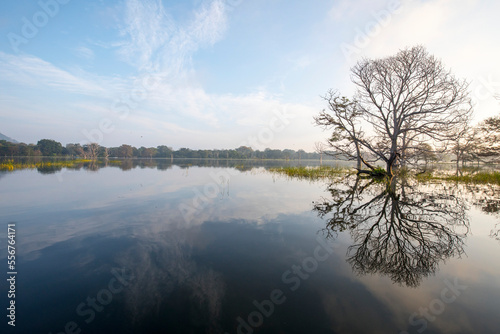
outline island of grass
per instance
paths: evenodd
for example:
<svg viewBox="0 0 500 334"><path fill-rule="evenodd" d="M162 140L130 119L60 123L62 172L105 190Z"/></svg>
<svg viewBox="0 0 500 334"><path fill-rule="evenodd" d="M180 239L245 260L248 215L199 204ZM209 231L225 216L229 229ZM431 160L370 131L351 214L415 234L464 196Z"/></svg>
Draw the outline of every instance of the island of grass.
<svg viewBox="0 0 500 334"><path fill-rule="evenodd" d="M269 171L273 173L284 175L295 178L306 179L313 180L326 179L344 174L350 174L355 173L347 168L343 168L328 166L313 167L295 166L289 166L287 167L282 167L270 168Z"/></svg>

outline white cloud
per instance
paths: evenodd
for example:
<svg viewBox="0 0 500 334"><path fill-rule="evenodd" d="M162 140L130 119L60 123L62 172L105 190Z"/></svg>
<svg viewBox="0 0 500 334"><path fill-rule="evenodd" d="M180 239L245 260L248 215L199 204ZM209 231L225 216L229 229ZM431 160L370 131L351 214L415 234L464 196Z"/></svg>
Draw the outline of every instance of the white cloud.
<svg viewBox="0 0 500 334"><path fill-rule="evenodd" d="M151 71L150 65L154 52L161 47L163 47L171 37L170 35L175 33L176 27L172 19L164 10L161 1L147 1L143 2L136 0L126 1L125 20L126 25L121 32L127 39L122 45L120 51L124 58L132 64L137 66L141 69L145 68Z"/></svg>
<svg viewBox="0 0 500 334"><path fill-rule="evenodd" d="M51 63L37 57L29 55L12 55L4 53L0 51L0 76L4 82L19 85L26 88L32 87L38 89L48 89L60 97L67 93L79 94L93 97L110 99L115 98L120 94L131 89L131 85L125 80L118 77L111 77L101 76L87 72L78 67L73 67L66 70L56 66Z"/></svg>
<svg viewBox="0 0 500 334"><path fill-rule="evenodd" d="M195 13L195 18L189 26L187 30L189 35L194 43L202 45L211 45L219 41L222 37L226 28L227 23L226 20L225 6L223 2L219 0L217 0L208 5L202 6L200 10Z"/></svg>
<svg viewBox="0 0 500 334"><path fill-rule="evenodd" d="M221 39L226 28L226 16L224 3L218 0L203 4L191 14L187 22L176 22L164 7L161 1L144 1L130 0L126 3L125 26L122 30L122 35L127 38L122 44L119 51L126 61L135 66L141 72L153 75L162 81L155 89L148 92L148 105L158 112L177 114L181 113L186 116L205 122L210 126L216 127L218 123L216 115L216 109L211 98L193 78L192 55L202 47L210 46Z"/></svg>
<svg viewBox="0 0 500 334"><path fill-rule="evenodd" d="M75 49L76 54L80 57L86 59L90 60L94 59L95 56L93 51L89 48L84 46L80 46Z"/></svg>
<svg viewBox="0 0 500 334"><path fill-rule="evenodd" d="M196 79L191 61L193 54L201 48L211 46L222 38L227 27L226 8L222 1L205 2L189 16L186 22L175 22L160 1L140 2L136 0L127 1L126 27L121 32L128 38L120 50L121 55L140 70L161 78L161 83L148 93L147 101L143 103L148 106L148 111L141 111L142 116L134 116L159 120L150 124L155 129L163 128L162 121L167 122L165 127L178 133L194 135L188 131L195 131L198 138L207 138L194 145L205 147L209 145L220 146L217 142L224 142L224 138L242 138L266 127L273 116L273 111L282 110L287 107L278 98L264 91L244 95L220 94L209 94ZM308 59L301 59L300 65L308 65ZM172 124L177 119L179 128L175 128ZM160 130L152 132L160 133Z"/></svg>
<svg viewBox="0 0 500 334"><path fill-rule="evenodd" d="M143 71L151 71L160 72L166 77L181 77L191 70L189 66L192 54L201 47L212 45L222 37L226 27L226 17L224 4L218 0L203 5L194 12L189 22L175 22L171 15L167 12L160 0L150 1L129 0L126 4L125 23L122 33L127 39L123 44L119 53L129 62Z"/></svg>
<svg viewBox="0 0 500 334"><path fill-rule="evenodd" d="M89 95L105 93L105 89L100 85L94 81L79 77L57 67L48 62L36 57L27 55L15 56L0 52L0 75L3 80L29 87L43 86L74 93Z"/></svg>
<svg viewBox="0 0 500 334"><path fill-rule="evenodd" d="M328 13L329 17L337 21L350 21L359 19L360 16L362 16L386 6L391 3L401 2L402 1L394 0L390 1L384 0L359 0L355 1L349 0L340 0L335 2L335 3Z"/></svg>

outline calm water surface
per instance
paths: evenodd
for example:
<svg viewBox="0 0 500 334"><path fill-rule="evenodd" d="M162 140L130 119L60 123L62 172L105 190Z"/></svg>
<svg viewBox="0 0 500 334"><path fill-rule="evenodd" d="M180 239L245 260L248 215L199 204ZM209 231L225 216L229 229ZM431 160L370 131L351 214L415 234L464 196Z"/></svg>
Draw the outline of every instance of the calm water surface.
<svg viewBox="0 0 500 334"><path fill-rule="evenodd" d="M294 180L271 174L261 167L171 165L166 163L123 168L116 167L51 170L24 170L0 174L1 262L7 267L7 223L16 224L16 326L11 328L3 314L2 332L23 333L397 333L498 333L500 328L500 298L499 231L500 193L498 188L438 183L419 184L397 180L388 185L347 177L328 182ZM7 284L2 282L2 299L5 315Z"/></svg>

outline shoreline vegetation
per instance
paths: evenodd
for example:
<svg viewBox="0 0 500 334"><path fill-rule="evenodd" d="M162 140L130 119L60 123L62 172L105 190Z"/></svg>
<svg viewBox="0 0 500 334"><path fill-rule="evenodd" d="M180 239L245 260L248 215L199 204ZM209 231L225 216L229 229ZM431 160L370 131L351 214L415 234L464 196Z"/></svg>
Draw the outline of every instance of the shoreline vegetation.
<svg viewBox="0 0 500 334"><path fill-rule="evenodd" d="M36 159L29 159L26 161L18 161L11 159L0 160L0 171L11 171L29 169L47 169L78 168L85 166L98 165L101 167L126 164L132 160L150 160L149 158L103 159L58 159L50 161L45 161L39 157ZM451 181L463 183L500 185L500 171L491 170L487 171L483 171L478 168L464 168L458 176L454 171L431 171L423 173L415 173L406 169L401 170L395 175L398 176L414 178L420 181ZM274 174L287 176L287 177L313 181L326 180L349 175L353 175L358 172L355 168L332 166L282 166L280 167L271 167L267 170ZM153 158L152 160L172 161L177 160L200 160L194 158L190 159L182 158ZM242 159L246 161L271 161L273 160L286 162L291 160L285 159ZM209 160L242 160L240 159L206 159Z"/></svg>
<svg viewBox="0 0 500 334"><path fill-rule="evenodd" d="M55 161L42 161L34 162L36 161L22 162L15 162L12 158L4 161L0 162L0 171L12 171L20 169L32 169L48 167L72 167L78 164L88 162L92 162L92 160L84 159L67 160Z"/></svg>
<svg viewBox="0 0 500 334"><path fill-rule="evenodd" d="M0 171L10 171L28 169L58 168L74 168L79 165L96 163L101 164L119 164L122 162L119 160L108 160L106 161L103 159L94 160L90 159L70 159L66 160L44 161L43 160L37 161L28 161L24 162L16 161L13 159L8 159L0 162Z"/></svg>
<svg viewBox="0 0 500 334"><path fill-rule="evenodd" d="M64 156L55 157L53 156L39 156L35 157L27 156L18 156L16 157L0 157L0 171L12 171L26 169L56 169L54 170L65 168L75 169L84 168L96 170L101 167L116 166L126 170L138 167L153 167L157 166L160 169L168 165L191 166L201 162L206 163L207 166L211 164L230 163L230 166L241 168L255 167L254 164L266 163L274 163L277 167L284 163L289 164L297 164L320 161L315 159L273 159L251 158L196 158L174 157L149 158L145 157L133 157L129 158L117 157L86 159ZM324 163L330 163L335 160L328 160L324 159Z"/></svg>

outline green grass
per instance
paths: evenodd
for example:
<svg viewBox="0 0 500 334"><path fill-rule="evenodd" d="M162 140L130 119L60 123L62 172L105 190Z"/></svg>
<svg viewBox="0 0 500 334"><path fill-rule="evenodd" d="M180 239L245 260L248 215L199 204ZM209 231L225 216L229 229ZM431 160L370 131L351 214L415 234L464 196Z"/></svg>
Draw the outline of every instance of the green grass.
<svg viewBox="0 0 500 334"><path fill-rule="evenodd" d="M455 176L457 175L449 176L445 177L446 180L462 182L466 183L487 184L495 184L500 185L500 172L495 171L493 172L479 172L474 174L470 174Z"/></svg>
<svg viewBox="0 0 500 334"><path fill-rule="evenodd" d="M416 179L420 181L427 181L434 180L451 181L464 183L481 184L493 184L500 185L500 172L494 171L490 172L486 172L482 171L484 172L469 173L461 175L435 175L431 172L427 172L416 176Z"/></svg>
<svg viewBox="0 0 500 334"><path fill-rule="evenodd" d="M16 162L13 160L7 160L3 162L0 162L0 171L12 171L20 169L33 169L40 168L61 167L66 167L70 168L82 163L88 162L92 162L92 160L86 159L77 159L75 160L56 161L50 162L51 161L39 162Z"/></svg>
<svg viewBox="0 0 500 334"><path fill-rule="evenodd" d="M279 174L302 179L306 179L315 180L333 177L343 174L347 174L350 172L347 170L342 168L325 166L317 167L304 167L300 166L298 167L286 167L270 168L269 171Z"/></svg>

